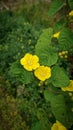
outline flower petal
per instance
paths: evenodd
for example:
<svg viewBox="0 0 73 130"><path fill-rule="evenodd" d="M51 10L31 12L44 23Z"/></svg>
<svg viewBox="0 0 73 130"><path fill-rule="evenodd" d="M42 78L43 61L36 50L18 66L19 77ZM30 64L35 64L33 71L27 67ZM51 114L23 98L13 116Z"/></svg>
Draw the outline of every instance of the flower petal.
<svg viewBox="0 0 73 130"><path fill-rule="evenodd" d="M58 32L54 34L53 35L54 38L58 38L60 34L60 32Z"/></svg>
<svg viewBox="0 0 73 130"><path fill-rule="evenodd" d="M55 121L57 122L53 124L51 128L51 130L67 130L65 126L63 126L59 121Z"/></svg>
<svg viewBox="0 0 73 130"><path fill-rule="evenodd" d="M69 12L69 16L73 16L73 10Z"/></svg>
<svg viewBox="0 0 73 130"><path fill-rule="evenodd" d="M73 80L70 80L70 82L69 86L65 87L60 88L64 91L73 91Z"/></svg>

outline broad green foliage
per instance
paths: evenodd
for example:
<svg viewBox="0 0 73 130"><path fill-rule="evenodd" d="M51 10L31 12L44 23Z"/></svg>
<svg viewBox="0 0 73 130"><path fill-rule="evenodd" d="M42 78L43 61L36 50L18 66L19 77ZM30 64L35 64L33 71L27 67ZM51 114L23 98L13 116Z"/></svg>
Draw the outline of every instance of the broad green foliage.
<svg viewBox="0 0 73 130"><path fill-rule="evenodd" d="M69 78L66 73L66 71L65 73L63 68L58 66L54 66L52 69L52 78L51 76L52 80L52 84L56 87L63 87L66 86L64 87L68 86L69 82Z"/></svg>
<svg viewBox="0 0 73 130"><path fill-rule="evenodd" d="M42 33L37 42L36 49L39 48L40 44L42 46L43 45L44 47L45 44L48 45L51 43L52 33L53 35L53 29L51 28L47 28L49 29L44 29Z"/></svg>
<svg viewBox="0 0 73 130"><path fill-rule="evenodd" d="M72 101L73 98L73 93L70 93L66 95L65 96L66 105L67 109L66 107L67 111L67 117L69 121L67 122L68 124L68 126L70 129L73 124L73 99ZM72 94L72 95L68 95L71 94Z"/></svg>
<svg viewBox="0 0 73 130"><path fill-rule="evenodd" d="M46 100L47 101L52 102L53 98L57 97L56 96L56 95L48 90L45 90L44 92L44 96Z"/></svg>
<svg viewBox="0 0 73 130"><path fill-rule="evenodd" d="M59 46L61 50L68 50L68 51L72 49L73 47L73 34L69 28L64 28L61 32L58 40L59 42Z"/></svg>
<svg viewBox="0 0 73 130"><path fill-rule="evenodd" d="M58 96L54 97L51 103L51 108L54 115L57 121L58 120L59 121L66 126L67 126L68 121L67 123L68 120L67 118L69 118L67 116L66 107L63 95L56 95Z"/></svg>
<svg viewBox="0 0 73 130"><path fill-rule="evenodd" d="M48 13L49 17L50 17L59 11L65 4L65 2L64 4L62 0L54 0L51 4L51 6L49 10L49 15Z"/></svg>
<svg viewBox="0 0 73 130"><path fill-rule="evenodd" d="M67 111L65 101L63 95L59 94L57 94L50 92L47 90L44 92L44 95L45 99L51 103L51 106L52 112L54 115L56 119L57 120L61 122L62 123L67 127L67 122L68 124L67 120L68 121L67 113L66 109Z"/></svg>
<svg viewBox="0 0 73 130"><path fill-rule="evenodd" d="M55 23L53 28L54 32L54 33L59 31L63 29L63 27L65 27L67 23L67 21L63 18L61 19L59 19L61 20Z"/></svg>
<svg viewBox="0 0 73 130"><path fill-rule="evenodd" d="M68 0L69 5L72 10L73 10L73 0Z"/></svg>
<svg viewBox="0 0 73 130"><path fill-rule="evenodd" d="M49 124L48 126L47 124L46 126L45 121L41 121L43 122L38 122L34 125L36 126L32 126L34 127L30 130L50 130Z"/></svg>
<svg viewBox="0 0 73 130"><path fill-rule="evenodd" d="M43 130L43 127L41 123L39 122L38 122L34 125L36 126L32 126L34 127L30 130L41 130L42 129Z"/></svg>
<svg viewBox="0 0 73 130"><path fill-rule="evenodd" d="M44 46L39 46L41 47L37 49L39 50L35 51L38 53L35 53L39 56L40 62L41 64L45 65L50 66L56 63L58 58L58 56L57 52L56 52L54 47L49 46L45 44Z"/></svg>
<svg viewBox="0 0 73 130"><path fill-rule="evenodd" d="M53 33L51 28L47 29L46 28L39 38L39 40L38 40L36 45L35 48L35 54L39 56L40 62L41 64L50 66L56 63L58 58L57 52L54 50L56 49L50 46L52 37L52 33Z"/></svg>

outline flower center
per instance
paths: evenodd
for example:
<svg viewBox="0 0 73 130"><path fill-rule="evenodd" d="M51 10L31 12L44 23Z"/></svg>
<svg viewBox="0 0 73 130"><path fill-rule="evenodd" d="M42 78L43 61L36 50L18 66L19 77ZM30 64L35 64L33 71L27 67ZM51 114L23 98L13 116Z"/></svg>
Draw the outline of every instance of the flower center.
<svg viewBox="0 0 73 130"><path fill-rule="evenodd" d="M30 59L28 62L29 67L30 65L31 67L33 63Z"/></svg>
<svg viewBox="0 0 73 130"><path fill-rule="evenodd" d="M46 76L44 75L46 75L44 71L41 71L41 76L44 77Z"/></svg>

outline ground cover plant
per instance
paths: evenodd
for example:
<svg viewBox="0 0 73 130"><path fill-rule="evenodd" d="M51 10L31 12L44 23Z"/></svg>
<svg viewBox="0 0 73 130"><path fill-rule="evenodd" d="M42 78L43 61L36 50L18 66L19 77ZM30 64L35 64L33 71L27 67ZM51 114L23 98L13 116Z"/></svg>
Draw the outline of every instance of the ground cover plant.
<svg viewBox="0 0 73 130"><path fill-rule="evenodd" d="M6 119L7 113L9 114L9 118L7 118L7 122L9 122L9 123L8 127L17 130L17 129L22 130L24 129L29 130L72 130L73 124L73 69L73 30L72 26L73 22L73 4L72 0L65 1L63 2L60 0L52 0L50 8L48 13L49 21L49 27L40 29L40 27L37 28L32 26L33 25L28 22L27 22L22 18L21 17L19 22L14 25L15 27L9 33L5 43L6 43L6 50L4 49L5 52L7 57L3 57L10 61L9 62L7 61L1 70L2 74L4 72L6 80L5 84L3 84L3 89L1 86L1 92L5 91L5 88L7 92L5 94L6 102L4 102L4 98L3 97L1 101L3 105L0 107L1 111L1 115L6 117L2 117L2 119L6 124ZM51 23L51 19L53 22L53 18L58 16L62 14L63 10L65 14L60 17L54 21L53 26ZM9 107L5 113L2 109L4 106L4 110L7 103L8 103ZM8 120L12 117L13 120L10 121ZM12 128L12 123L13 123L15 122L14 126ZM1 66L3 65L4 61L3 61ZM11 101L13 103L13 107L11 103ZM20 127L18 123L19 122L20 122ZM1 126L1 130L2 128L4 126ZM1 79L1 81L3 80L5 79ZM3 48L2 44L1 47ZM7 51L10 50L10 52ZM16 120L18 119L18 122Z"/></svg>

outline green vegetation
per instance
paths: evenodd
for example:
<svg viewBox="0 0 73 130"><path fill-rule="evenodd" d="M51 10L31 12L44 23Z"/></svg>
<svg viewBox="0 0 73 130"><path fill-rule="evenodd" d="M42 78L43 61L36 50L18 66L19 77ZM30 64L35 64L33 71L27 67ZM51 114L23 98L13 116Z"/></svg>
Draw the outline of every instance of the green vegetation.
<svg viewBox="0 0 73 130"><path fill-rule="evenodd" d="M50 4L50 6L48 2L40 1L39 3L33 4L31 6L27 4L20 6L15 10L2 10L0 13L0 74L1 72L0 81L0 120L1 124L0 126L0 130L43 130L56 130L51 128L57 119L63 126L65 126L67 130L72 130L73 124L73 67L73 30L72 26L73 22L73 4L72 0L63 1L59 0L53 0ZM43 68L47 67L47 73L45 69L42 70L37 64L34 64L38 62L39 66L44 66ZM33 69L29 70L29 65ZM26 54L29 54L26 59ZM37 65L38 67L32 67ZM34 61L32 60L34 56ZM45 79L45 74L47 75ZM31 59L30 61L30 57L32 57ZM22 62L19 61L22 60ZM39 68L39 73L38 71ZM48 72L49 69L49 74Z"/></svg>

